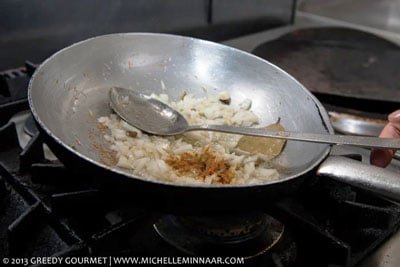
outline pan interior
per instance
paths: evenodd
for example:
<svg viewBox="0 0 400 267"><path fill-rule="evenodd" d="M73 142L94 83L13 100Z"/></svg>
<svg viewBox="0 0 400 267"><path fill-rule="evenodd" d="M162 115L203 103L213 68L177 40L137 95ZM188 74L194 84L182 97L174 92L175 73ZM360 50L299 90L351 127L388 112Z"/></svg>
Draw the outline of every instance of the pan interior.
<svg viewBox="0 0 400 267"><path fill-rule="evenodd" d="M326 113L316 99L300 84L286 73L268 62L246 53L221 45L195 39L171 35L151 34L115 34L98 37L81 42L58 52L40 66L31 81L29 92L31 109L42 127L60 142L79 153L83 157L106 167L114 168L108 144L104 139L102 130L97 122L98 117L110 114L108 91L111 86L116 86L134 89L146 94L168 94L171 99L178 100L184 90L198 97L225 91L230 93L232 100L231 105L236 106L246 98L252 99L252 109L261 121L260 125L275 123L279 119L287 130L302 132L323 133L332 132ZM275 163L282 171L282 178L294 177L311 169L323 159L329 151L329 145L288 141L284 150ZM141 179L146 177L135 177Z"/></svg>

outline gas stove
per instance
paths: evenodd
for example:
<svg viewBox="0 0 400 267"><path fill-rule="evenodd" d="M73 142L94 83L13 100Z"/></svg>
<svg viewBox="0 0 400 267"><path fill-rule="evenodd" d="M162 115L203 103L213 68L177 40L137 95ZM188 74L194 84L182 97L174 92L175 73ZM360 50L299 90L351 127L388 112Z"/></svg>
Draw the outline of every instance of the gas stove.
<svg viewBox="0 0 400 267"><path fill-rule="evenodd" d="M359 266L368 260L368 255L377 251L400 226L400 206L396 203L376 196L360 189L325 178L314 177L297 192L270 203L265 203L265 207L255 212L232 214L202 214L177 211L168 213L148 208L137 200L133 201L128 196L95 187L87 180L62 165L51 153L43 141L30 116L26 96L27 85L36 65L27 61L26 66L16 69L0 71L0 138L1 142L0 159L0 222L0 258L10 260L14 263L41 266L59 258L76 260L75 264L97 263L111 264L120 259L141 259L158 266L172 264L184 259L191 263L205 259L210 261L229 260L233 263L254 266ZM260 45L297 28L320 25L311 19L304 17L299 25L288 26L223 42L250 52ZM366 161L369 154L367 150L348 147L339 147L331 152ZM396 162L389 167L398 170ZM328 107L336 106L329 102Z"/></svg>
<svg viewBox="0 0 400 267"><path fill-rule="evenodd" d="M0 166L2 203L1 256L13 259L29 259L31 263L37 257L193 257L198 256L243 258L249 266L258 266L262 263L268 266L354 266L396 230L400 224L400 209L398 205L352 187L327 179L318 179L292 196L283 198L273 203L266 203L264 210L248 214L166 214L142 208L142 203L132 203L112 192L101 191L86 183L84 177L75 177L58 162L45 159L41 135L36 133L23 150L18 143L16 125L12 122L2 126L0 134L3 141Z"/></svg>

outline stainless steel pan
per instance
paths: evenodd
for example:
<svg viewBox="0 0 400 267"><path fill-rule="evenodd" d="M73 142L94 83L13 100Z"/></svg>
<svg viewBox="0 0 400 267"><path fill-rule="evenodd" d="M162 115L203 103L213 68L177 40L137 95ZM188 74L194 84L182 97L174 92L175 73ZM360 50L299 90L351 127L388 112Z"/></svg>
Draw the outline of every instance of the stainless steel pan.
<svg viewBox="0 0 400 267"><path fill-rule="evenodd" d="M137 177L122 169L112 166L107 153L108 143L104 141L102 132L98 129L97 117L110 114L108 94L108 87L117 86L139 90L145 94L156 93L166 93L173 99L178 99L184 90L198 96L228 91L232 98L232 105L237 105L245 98L253 99L252 109L261 120L261 125L271 124L279 118L286 129L291 131L321 133L333 133L327 113L317 99L297 81L285 72L266 61L250 54L222 45L201 40L173 35L138 33L126 33L101 36L77 43L58 52L45 61L36 71L31 80L29 87L29 103L35 119L46 137L47 142L62 161L73 168L87 171L93 174L92 182L107 181L108 186L123 182L125 188L138 189L142 192L161 192L158 197L163 196L167 199L179 196L176 192L192 192L191 198L206 198L216 202L222 198L243 198L249 196L257 200L257 195L276 195L314 171L327 157L331 147L327 145L289 141L275 164L284 171L281 179L262 185L252 185L188 186L149 180L145 177ZM364 183L363 176L358 175L356 163L345 159L347 173L334 174L337 164L337 160L324 161L323 169L319 173L355 183L359 186L365 184L368 188L399 199L400 193L400 185L395 174L370 166L365 166L369 173L374 173L379 179L369 179Z"/></svg>

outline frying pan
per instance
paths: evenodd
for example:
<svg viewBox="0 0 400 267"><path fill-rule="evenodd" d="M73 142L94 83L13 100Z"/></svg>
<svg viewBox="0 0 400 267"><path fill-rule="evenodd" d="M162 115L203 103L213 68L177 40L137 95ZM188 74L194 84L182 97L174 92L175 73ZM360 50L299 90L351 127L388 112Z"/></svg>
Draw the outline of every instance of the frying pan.
<svg viewBox="0 0 400 267"><path fill-rule="evenodd" d="M109 148L110 144L104 140L102 130L98 128L97 117L110 115L108 92L110 87L117 86L137 90L145 94L166 93L173 100L178 100L184 90L198 97L225 91L230 93L232 100L231 105L236 106L246 98L252 99L252 110L260 119L260 125L272 124L279 119L287 130L302 132L333 133L327 113L318 100L296 80L285 72L267 61L236 49L207 41L174 35L142 33L126 33L100 36L77 43L58 52L45 61L35 72L29 84L29 104L35 120L44 136L46 142L61 161L68 167L86 174L94 185L128 192L143 203L154 203L159 206L180 206L218 209L255 208L260 203L264 205L266 199L274 198L297 189L303 184L306 177L313 176L319 167L318 173L334 177L395 198L400 197L400 186L394 173L346 159L328 157L331 146L322 144L288 141L283 151L274 163L282 172L281 179L258 185L186 185L154 180L134 175L126 170L115 167ZM371 178L366 181L358 169L361 165Z"/></svg>

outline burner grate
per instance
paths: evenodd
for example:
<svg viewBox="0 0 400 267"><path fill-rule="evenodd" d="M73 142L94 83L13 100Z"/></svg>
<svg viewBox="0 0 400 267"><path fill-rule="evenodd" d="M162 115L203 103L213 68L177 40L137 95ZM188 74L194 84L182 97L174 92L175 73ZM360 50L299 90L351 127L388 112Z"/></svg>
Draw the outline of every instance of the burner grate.
<svg viewBox="0 0 400 267"><path fill-rule="evenodd" d="M299 254L303 256L302 261L309 264L316 262L325 263L327 260L340 266L354 266L365 257L394 232L398 230L400 225L400 206L396 203L391 202L344 184L324 178L322 178L305 193L293 198L286 198L278 201L272 213L278 213L277 217L286 222L288 227L298 229L294 234L299 241ZM307 247L307 251L302 251L303 247ZM306 244L302 244L305 240Z"/></svg>

